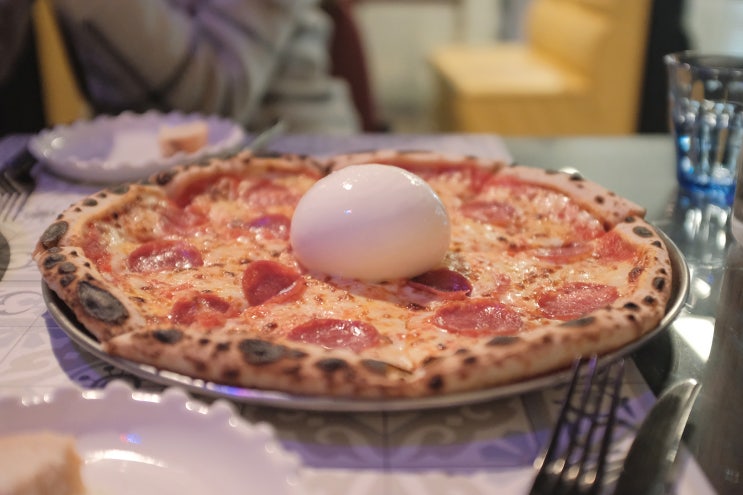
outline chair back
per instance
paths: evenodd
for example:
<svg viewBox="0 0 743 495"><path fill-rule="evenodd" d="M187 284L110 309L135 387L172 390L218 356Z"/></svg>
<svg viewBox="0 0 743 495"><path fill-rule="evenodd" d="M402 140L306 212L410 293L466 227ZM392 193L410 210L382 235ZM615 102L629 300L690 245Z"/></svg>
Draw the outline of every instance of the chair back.
<svg viewBox="0 0 743 495"><path fill-rule="evenodd" d="M78 83L73 69L71 60L52 6L49 0L36 0L32 8L32 20L34 28L46 124L50 126L61 124L67 124L82 118L87 118L91 116L91 109Z"/></svg>
<svg viewBox="0 0 743 495"><path fill-rule="evenodd" d="M526 30L528 43L535 52L588 81L594 102L600 115L611 115L618 131L624 132L635 128L640 105L640 99L651 7L651 0L532 0L526 19Z"/></svg>

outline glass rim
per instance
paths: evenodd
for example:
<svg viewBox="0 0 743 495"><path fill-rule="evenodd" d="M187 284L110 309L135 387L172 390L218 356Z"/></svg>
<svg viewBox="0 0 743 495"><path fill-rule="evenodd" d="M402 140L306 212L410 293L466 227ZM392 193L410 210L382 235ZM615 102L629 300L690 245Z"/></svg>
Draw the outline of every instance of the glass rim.
<svg viewBox="0 0 743 495"><path fill-rule="evenodd" d="M702 52L691 50L675 52L664 55L664 61L667 66L683 66L690 70L708 73L714 75L728 75L738 77L743 77L743 53L728 53Z"/></svg>

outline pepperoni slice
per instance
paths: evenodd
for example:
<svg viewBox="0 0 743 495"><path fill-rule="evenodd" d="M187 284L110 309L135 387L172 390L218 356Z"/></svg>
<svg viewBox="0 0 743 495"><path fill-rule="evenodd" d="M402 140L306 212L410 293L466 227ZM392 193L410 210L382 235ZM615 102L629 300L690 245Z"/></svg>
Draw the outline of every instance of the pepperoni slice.
<svg viewBox="0 0 743 495"><path fill-rule="evenodd" d="M194 228L200 227L208 223L208 215L192 205L184 207L180 207L172 203L162 211L161 217L163 231L172 234L182 234L192 232Z"/></svg>
<svg viewBox="0 0 743 495"><path fill-rule="evenodd" d="M507 203L498 201L473 201L462 205L460 210L464 216L484 223L501 226L509 225L513 220L516 214L516 209L511 205Z"/></svg>
<svg viewBox="0 0 743 495"><path fill-rule="evenodd" d="M221 175L217 177L200 177L181 189L174 197L173 200L176 205L183 208L191 203L199 196L207 194L213 201L222 198L230 199L236 197L236 193L239 181L238 177L227 175Z"/></svg>
<svg viewBox="0 0 743 495"><path fill-rule="evenodd" d="M636 253L636 249L632 244L628 242L618 233L611 231L600 238L597 242L597 254L600 259L607 261L621 261L628 260L634 257Z"/></svg>
<svg viewBox="0 0 743 495"><path fill-rule="evenodd" d="M471 336L477 336L485 334L511 334L517 332L522 327L522 321L519 315L511 308L494 299L485 298L474 300L451 302L438 309L434 315L433 322L440 328L456 333Z"/></svg>
<svg viewBox="0 0 743 495"><path fill-rule="evenodd" d="M227 314L231 307L230 303L226 300L214 294L202 294L196 293L189 296L178 299L174 304L169 315L169 319L174 323L182 325L189 325L195 322L206 328L213 328L223 325L227 318Z"/></svg>
<svg viewBox="0 0 743 495"><path fill-rule="evenodd" d="M306 286L302 281L301 275L286 266L274 261L266 260L258 260L250 263L243 273L242 284L243 292L248 303L252 306L263 304L267 302L278 303L294 300L300 296Z"/></svg>
<svg viewBox="0 0 743 495"><path fill-rule="evenodd" d="M131 271L143 273L186 269L203 266L203 259L199 250L184 241L164 240L155 240L143 244L130 253L127 262L128 266Z"/></svg>
<svg viewBox="0 0 743 495"><path fill-rule="evenodd" d="M358 352L377 345L380 338L378 330L372 325L365 322L354 320L330 319L313 319L292 329L288 335L289 340L319 345L327 349L346 348Z"/></svg>
<svg viewBox="0 0 743 495"><path fill-rule="evenodd" d="M547 317L565 321L575 319L610 304L618 298L619 294L615 287L603 284L593 283L571 282L563 285L557 290L547 292L537 298L537 302L543 315Z"/></svg>
<svg viewBox="0 0 743 495"><path fill-rule="evenodd" d="M264 237L278 239L289 239L289 234L291 221L287 216L279 214L268 214L254 219L247 224L247 228L258 232Z"/></svg>
<svg viewBox="0 0 743 495"><path fill-rule="evenodd" d="M430 291L438 295L454 298L464 297L470 295L473 287L469 280L463 275L455 271L446 268L442 268L426 272L411 279L409 283L414 287Z"/></svg>
<svg viewBox="0 0 743 495"><path fill-rule="evenodd" d="M536 249L532 252L535 256L545 261L555 264L563 264L572 263L587 258L592 255L593 251L592 247L588 244L584 243L575 243L568 245L559 247L543 248Z"/></svg>
<svg viewBox="0 0 743 495"><path fill-rule="evenodd" d="M253 206L265 207L279 205L294 204L298 200L297 195L281 184L277 184L267 180L261 180L250 187L243 193L242 198L248 203Z"/></svg>

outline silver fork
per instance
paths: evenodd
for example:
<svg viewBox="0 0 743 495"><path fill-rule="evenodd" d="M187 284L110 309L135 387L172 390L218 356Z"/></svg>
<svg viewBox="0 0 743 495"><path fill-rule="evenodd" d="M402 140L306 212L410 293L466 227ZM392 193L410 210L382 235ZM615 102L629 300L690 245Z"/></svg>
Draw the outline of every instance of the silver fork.
<svg viewBox="0 0 743 495"><path fill-rule="evenodd" d="M598 370L597 359L594 355L589 359L580 359L575 362L571 381L548 446L544 453L535 463L539 470L529 495L598 494L603 486L603 478L620 400L620 391L624 370L624 360L618 360L602 370Z"/></svg>
<svg viewBox="0 0 743 495"><path fill-rule="evenodd" d="M0 174L0 216L4 221L11 220L15 220L36 186L36 182L31 172L32 168L38 162L35 158L28 150L24 150L19 156L15 158L4 168Z"/></svg>

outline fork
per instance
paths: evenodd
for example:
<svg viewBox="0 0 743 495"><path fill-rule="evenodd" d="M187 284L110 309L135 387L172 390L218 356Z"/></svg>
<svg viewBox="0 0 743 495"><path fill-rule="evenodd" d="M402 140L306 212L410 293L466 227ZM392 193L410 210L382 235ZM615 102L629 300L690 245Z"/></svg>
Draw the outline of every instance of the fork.
<svg viewBox="0 0 743 495"><path fill-rule="evenodd" d="M572 377L548 446L542 456L535 462L538 472L529 495L598 494L603 486L603 478L620 400L620 391L624 370L624 360L619 360L611 364L603 370L599 370L597 356L586 359L579 359L574 363Z"/></svg>
<svg viewBox="0 0 743 495"><path fill-rule="evenodd" d="M0 217L4 220L15 220L36 186L36 182L31 173L32 168L38 162L35 158L28 150L24 150L20 155L15 158L4 168L0 174Z"/></svg>

